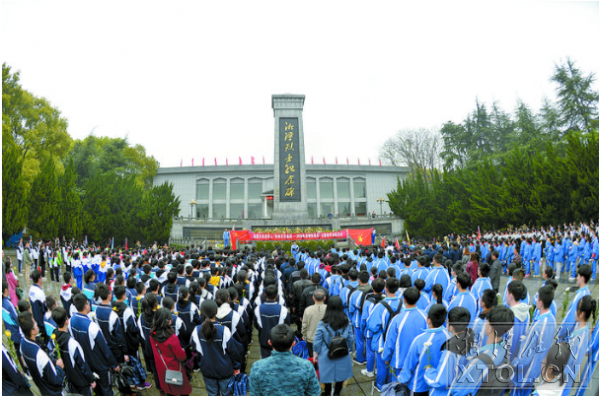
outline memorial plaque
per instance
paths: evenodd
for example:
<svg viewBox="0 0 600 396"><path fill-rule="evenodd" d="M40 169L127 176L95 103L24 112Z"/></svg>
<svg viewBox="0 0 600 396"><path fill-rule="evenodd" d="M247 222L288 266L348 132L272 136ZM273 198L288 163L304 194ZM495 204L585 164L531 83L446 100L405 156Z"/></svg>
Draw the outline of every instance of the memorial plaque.
<svg viewBox="0 0 600 396"><path fill-rule="evenodd" d="M280 196L278 201L282 202L301 202L300 144L300 136L298 117L287 117L285 118L279 118L279 189Z"/></svg>

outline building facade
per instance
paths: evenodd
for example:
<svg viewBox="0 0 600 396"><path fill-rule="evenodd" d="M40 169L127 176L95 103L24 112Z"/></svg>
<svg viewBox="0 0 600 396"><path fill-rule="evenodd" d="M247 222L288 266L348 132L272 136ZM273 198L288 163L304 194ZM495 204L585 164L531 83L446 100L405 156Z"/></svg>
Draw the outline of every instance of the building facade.
<svg viewBox="0 0 600 396"><path fill-rule="evenodd" d="M240 220L270 220L273 212L274 169L272 165L235 165L231 166L208 166L159 168L154 179L154 184L159 185L168 182L174 185L174 193L180 197L180 217L209 221ZM308 213L310 219L327 218L363 218L391 214L388 202L377 201L380 197L387 201L387 193L397 188L398 180L405 179L409 168L382 166L331 165L312 165L306 164L306 182Z"/></svg>

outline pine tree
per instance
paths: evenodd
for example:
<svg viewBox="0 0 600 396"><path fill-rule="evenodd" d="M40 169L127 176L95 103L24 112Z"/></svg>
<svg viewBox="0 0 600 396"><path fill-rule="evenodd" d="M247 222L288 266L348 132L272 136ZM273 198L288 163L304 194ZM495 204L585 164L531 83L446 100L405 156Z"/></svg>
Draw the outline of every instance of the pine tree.
<svg viewBox="0 0 600 396"><path fill-rule="evenodd" d="M180 199L173 194L173 184L166 182L159 186L155 186L145 192L142 202L142 209L140 217L140 227L145 239L147 243L152 243L155 241L162 243L168 242L173 221L173 217L179 215Z"/></svg>
<svg viewBox="0 0 600 396"><path fill-rule="evenodd" d="M82 205L76 185L76 181L77 175L75 171L75 167L72 157L68 163L63 175L59 177L60 204L59 205L59 223L58 225L59 235L64 235L70 238L74 238L79 239L82 232Z"/></svg>
<svg viewBox="0 0 600 396"><path fill-rule="evenodd" d="M54 158L50 156L43 164L40 172L33 181L30 193L28 198L29 212L28 220L27 224L29 229L37 232L44 239L49 239L54 238L58 235L59 215L59 192L55 175L55 167Z"/></svg>
<svg viewBox="0 0 600 396"><path fill-rule="evenodd" d="M13 141L10 133L3 133L2 158L2 236L3 240L8 240L13 234L21 232L26 225L27 217L27 205L25 185L22 175L22 171L23 161L20 148Z"/></svg>

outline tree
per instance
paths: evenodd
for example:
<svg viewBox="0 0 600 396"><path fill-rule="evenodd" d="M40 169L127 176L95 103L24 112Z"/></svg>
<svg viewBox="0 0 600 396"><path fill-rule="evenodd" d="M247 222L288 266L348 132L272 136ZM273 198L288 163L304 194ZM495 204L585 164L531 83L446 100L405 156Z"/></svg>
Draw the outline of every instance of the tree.
<svg viewBox="0 0 600 396"><path fill-rule="evenodd" d="M73 160L70 159L63 175L59 179L58 187L60 192L59 213L58 235L64 235L70 238L74 237L78 239L81 235L83 226L82 211L82 205L78 189L75 182L77 177Z"/></svg>
<svg viewBox="0 0 600 396"><path fill-rule="evenodd" d="M173 184L166 182L159 186L155 186L148 190L144 194L140 216L140 225L141 231L147 243L151 243L155 241L162 244L168 241L173 221L173 217L179 215L179 211L180 199L173 194Z"/></svg>
<svg viewBox="0 0 600 396"><path fill-rule="evenodd" d="M3 129L11 133L15 142L21 150L21 154L24 160L23 174L26 185L29 187L34 178L40 171L40 164L46 162L48 158L54 157L62 159L69 151L72 139L67 131L68 121L61 116L61 112L50 104L46 99L36 97L21 87L19 83L19 72L11 73L11 68L4 63L2 67L3 81L2 109L3 113Z"/></svg>
<svg viewBox="0 0 600 396"><path fill-rule="evenodd" d="M595 74L591 73L586 76L575 66L575 62L568 58L565 64L555 65L555 71L550 80L557 83L558 107L562 126L568 130L583 131L591 132L598 129L598 107L599 95L597 89L593 87L595 80Z"/></svg>
<svg viewBox="0 0 600 396"><path fill-rule="evenodd" d="M55 164L53 158L48 158L43 164L40 172L33 181L28 199L29 213L27 224L28 228L38 232L43 239L48 239L55 238L58 234L60 213L58 209L60 200L55 173Z"/></svg>
<svg viewBox="0 0 600 396"><path fill-rule="evenodd" d="M89 237L91 241L99 243L103 242L111 236L111 213L109 203L112 193L110 188L105 188L110 179L101 175L97 175L87 180L85 187L83 206L83 233Z"/></svg>
<svg viewBox="0 0 600 396"><path fill-rule="evenodd" d="M26 224L27 216L27 203L25 186L22 175L22 171L23 161L20 150L14 142L10 134L3 130L2 153L2 234L3 241L9 239L13 234L18 233L23 230Z"/></svg>
<svg viewBox="0 0 600 396"><path fill-rule="evenodd" d="M441 165L441 160L440 155L442 147L442 143L441 136L437 130L421 128L413 130L409 129L399 131L396 136L387 140L380 149L380 156L394 166L408 166L413 171L423 172L426 181L431 182L432 178L431 171L438 169Z"/></svg>

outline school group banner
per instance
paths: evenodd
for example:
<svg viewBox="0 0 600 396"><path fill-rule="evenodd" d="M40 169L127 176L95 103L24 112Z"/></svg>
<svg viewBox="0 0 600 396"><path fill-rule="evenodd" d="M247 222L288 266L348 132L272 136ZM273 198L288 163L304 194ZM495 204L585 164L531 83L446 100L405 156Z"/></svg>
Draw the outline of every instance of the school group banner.
<svg viewBox="0 0 600 396"><path fill-rule="evenodd" d="M339 239L346 239L351 238L357 245L370 245L373 228L368 229L354 230L349 229L340 231L308 233L254 233L250 231L235 231L235 237L238 242L244 243L254 241L288 241Z"/></svg>

